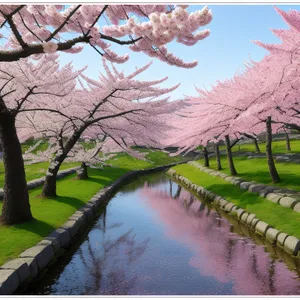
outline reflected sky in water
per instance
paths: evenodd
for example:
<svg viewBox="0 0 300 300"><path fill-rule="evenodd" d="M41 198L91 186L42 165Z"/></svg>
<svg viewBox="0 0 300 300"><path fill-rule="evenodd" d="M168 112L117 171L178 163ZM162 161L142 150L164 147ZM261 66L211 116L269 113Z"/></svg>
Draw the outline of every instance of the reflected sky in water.
<svg viewBox="0 0 300 300"><path fill-rule="evenodd" d="M110 202L91 230L71 257L60 262L60 269L53 268L44 280L39 283L38 287L31 288L30 294L90 295L226 295L230 294L247 295L261 294L266 295L300 295L300 282L296 271L288 270L296 267L297 262L276 248L257 244L250 238L237 233L247 231L234 221L230 222L220 213L198 200L195 196L168 179L162 172L151 176L146 176L123 188Z"/></svg>

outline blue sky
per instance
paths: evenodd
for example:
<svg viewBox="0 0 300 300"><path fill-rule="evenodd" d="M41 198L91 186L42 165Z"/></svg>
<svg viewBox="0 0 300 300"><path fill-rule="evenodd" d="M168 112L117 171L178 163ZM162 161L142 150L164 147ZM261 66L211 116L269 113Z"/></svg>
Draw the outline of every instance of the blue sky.
<svg viewBox="0 0 300 300"><path fill-rule="evenodd" d="M148 80L161 78L166 76L170 77L164 86L170 86L181 82L181 86L175 91L171 95L173 99L181 99L184 95L196 95L195 86L208 88L218 80L222 80L232 77L238 69L243 67L244 61L248 59L250 55L253 60L260 60L268 52L252 43L251 40L259 40L269 43L277 43L281 41L272 34L269 28L287 28L287 26L271 5L208 5L213 13L213 21L207 26L211 31L211 35L207 38L194 46L188 47L174 42L168 45L168 49L187 61L198 60L198 67L191 69L186 69L170 66L155 59L149 57L143 54L131 52L126 46L119 46L115 47L121 55L127 53L130 55L130 60L124 64L117 65L118 69L128 72L134 71L136 66L141 66L152 60L153 65L138 78ZM68 54L62 54L61 59L62 63L73 61L75 67L78 68L88 65L85 74L93 78L97 78L98 74L102 69L101 58L99 54L90 47L86 46L81 53L72 55ZM295 9L300 10L300 5L276 5L284 10ZM192 11L202 8L204 5L191 5L188 11Z"/></svg>

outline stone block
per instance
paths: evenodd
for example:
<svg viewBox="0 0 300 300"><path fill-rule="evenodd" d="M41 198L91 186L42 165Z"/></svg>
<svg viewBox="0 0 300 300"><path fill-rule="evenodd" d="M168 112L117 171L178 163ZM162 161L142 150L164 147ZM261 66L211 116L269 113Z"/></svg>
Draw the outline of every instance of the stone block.
<svg viewBox="0 0 300 300"><path fill-rule="evenodd" d="M255 227L260 220L256 218L253 218L250 225L252 228L256 228Z"/></svg>
<svg viewBox="0 0 300 300"><path fill-rule="evenodd" d="M232 184L236 186L240 187L240 185L242 182L242 180L240 179L235 179L231 181Z"/></svg>
<svg viewBox="0 0 300 300"><path fill-rule="evenodd" d="M277 230L273 228L269 228L266 233L266 240L270 242L271 243L276 243L277 239L277 235L278 236L280 232Z"/></svg>
<svg viewBox="0 0 300 300"><path fill-rule="evenodd" d="M79 229L79 230L83 228L84 226L85 228L86 220L86 216L83 214L78 214L76 213L72 215L69 219L69 220L73 220L77 222Z"/></svg>
<svg viewBox="0 0 300 300"><path fill-rule="evenodd" d="M201 186L198 186L197 191L198 194L202 194L201 193L203 189Z"/></svg>
<svg viewBox="0 0 300 300"><path fill-rule="evenodd" d="M297 202L293 208L294 211L299 212L300 212L300 204L298 201L298 204Z"/></svg>
<svg viewBox="0 0 300 300"><path fill-rule="evenodd" d="M30 268L26 262L23 259L17 258L6 263L0 267L0 269L2 269L13 270L17 272L19 280L19 284L21 284L25 282L26 280L30 278L31 274Z"/></svg>
<svg viewBox="0 0 300 300"><path fill-rule="evenodd" d="M217 205L222 198L221 196L217 195L216 196L214 199L214 203Z"/></svg>
<svg viewBox="0 0 300 300"><path fill-rule="evenodd" d="M263 189L259 191L259 196L264 198L271 192L267 189Z"/></svg>
<svg viewBox="0 0 300 300"><path fill-rule="evenodd" d="M257 184L251 184L248 189L248 191L254 193L258 193L263 189L265 188L265 185Z"/></svg>
<svg viewBox="0 0 300 300"><path fill-rule="evenodd" d="M61 248L60 242L58 238L53 237L49 237L49 236L45 238L42 241L37 244L38 245L48 245L52 246L55 253L59 252L59 251Z"/></svg>
<svg viewBox="0 0 300 300"><path fill-rule="evenodd" d="M285 240L288 236L288 234L284 233L279 233L277 237L277 245L281 246L282 247L283 247Z"/></svg>
<svg viewBox="0 0 300 300"><path fill-rule="evenodd" d="M29 267L31 276L31 278L36 278L38 275L38 265L35 259L36 258L19 258L19 259L24 261L25 262L26 262Z"/></svg>
<svg viewBox="0 0 300 300"><path fill-rule="evenodd" d="M248 190L248 189L252 183L250 182L241 182L240 187L242 189Z"/></svg>
<svg viewBox="0 0 300 300"><path fill-rule="evenodd" d="M88 220L89 221L93 219L94 217L94 213L92 208L84 206L85 207L80 208L79 211L83 212L86 216Z"/></svg>
<svg viewBox="0 0 300 300"><path fill-rule="evenodd" d="M290 197L283 197L279 200L279 204L284 207L289 208L293 208L293 207L297 202L294 198Z"/></svg>
<svg viewBox="0 0 300 300"><path fill-rule="evenodd" d="M237 216L240 220L242 216L243 213L244 215L245 211L245 210L241 208L240 207L237 211Z"/></svg>
<svg viewBox="0 0 300 300"><path fill-rule="evenodd" d="M230 211L236 206L232 203L227 203L224 207L224 211L228 212L232 212Z"/></svg>
<svg viewBox="0 0 300 300"><path fill-rule="evenodd" d="M228 205L228 201L227 201L223 198L219 200L219 203L218 203L221 208L224 208L227 203Z"/></svg>
<svg viewBox="0 0 300 300"><path fill-rule="evenodd" d="M18 272L14 270L0 269L0 295L10 295L14 293L17 289L19 285L19 278L17 273Z"/></svg>
<svg viewBox="0 0 300 300"><path fill-rule="evenodd" d="M246 225L246 221L249 215L247 212L244 212L241 216L240 218L241 222L245 223Z"/></svg>
<svg viewBox="0 0 300 300"><path fill-rule="evenodd" d="M255 229L256 232L264 237L266 233L266 232L270 227L270 225L262 221L260 221L256 224Z"/></svg>
<svg viewBox="0 0 300 300"><path fill-rule="evenodd" d="M220 171L220 173L219 177L225 179L223 178L230 176L228 174L222 173Z"/></svg>
<svg viewBox="0 0 300 300"><path fill-rule="evenodd" d="M68 248L70 244L71 239L71 235L70 234L67 230L60 228L59 228L54 231L47 237L45 239L50 239L56 238L58 239L60 243L60 247L63 248Z"/></svg>
<svg viewBox="0 0 300 300"><path fill-rule="evenodd" d="M269 193L266 197L266 199L275 203L278 203L279 201L283 196L276 193Z"/></svg>
<svg viewBox="0 0 300 300"><path fill-rule="evenodd" d="M292 255L297 256L298 252L300 249L300 240L297 238L293 236L288 236L285 240L283 246L287 253L292 254Z"/></svg>
<svg viewBox="0 0 300 300"><path fill-rule="evenodd" d="M38 265L40 271L44 269L51 261L55 256L54 251L52 246L48 245L38 245L28 249L22 253L21 253L20 257L23 258L29 257L31 258L35 258Z"/></svg>
<svg viewBox="0 0 300 300"><path fill-rule="evenodd" d="M67 230L68 230L72 238L73 237L77 234L77 233L79 229L79 223L75 220L69 220L63 224L60 228Z"/></svg>
<svg viewBox="0 0 300 300"><path fill-rule="evenodd" d="M224 180L229 182L235 178L231 176L228 176L224 178Z"/></svg>
<svg viewBox="0 0 300 300"><path fill-rule="evenodd" d="M237 213L238 207L236 206L234 206L229 213L229 214L234 216L238 214Z"/></svg>
<svg viewBox="0 0 300 300"><path fill-rule="evenodd" d="M252 220L257 216L254 214L250 214L247 216L246 223L246 224L251 225Z"/></svg>

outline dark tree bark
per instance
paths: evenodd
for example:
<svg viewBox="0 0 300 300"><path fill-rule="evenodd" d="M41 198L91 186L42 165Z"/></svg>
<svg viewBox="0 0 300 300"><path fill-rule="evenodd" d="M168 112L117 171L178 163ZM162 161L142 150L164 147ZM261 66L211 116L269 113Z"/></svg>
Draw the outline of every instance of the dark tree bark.
<svg viewBox="0 0 300 300"><path fill-rule="evenodd" d="M230 171L231 175L233 175L233 176L238 174L236 170L234 165L232 153L231 149L232 147L230 143L230 140L228 135L225 136L226 148L228 164Z"/></svg>
<svg viewBox="0 0 300 300"><path fill-rule="evenodd" d="M78 175L78 178L82 180L84 179L88 179L88 170L87 165L83 162L82 161L80 172Z"/></svg>
<svg viewBox="0 0 300 300"><path fill-rule="evenodd" d="M286 131L285 135L286 139L286 149L287 151L291 151L290 141L289 136L289 135Z"/></svg>
<svg viewBox="0 0 300 300"><path fill-rule="evenodd" d="M204 165L205 167L209 167L209 161L208 152L206 147L203 147L202 152L203 150L204 161Z"/></svg>
<svg viewBox="0 0 300 300"><path fill-rule="evenodd" d="M5 174L4 194L2 212L0 219L0 224L11 225L32 220L32 216L30 208L29 198L26 179L24 164L21 147L17 134L15 124L15 117L7 111L8 112L1 113L0 120L0 142L2 146L3 154L3 159Z"/></svg>
<svg viewBox="0 0 300 300"><path fill-rule="evenodd" d="M219 144L217 142L215 145L216 163L217 161L217 170L222 170L221 161L219 148Z"/></svg>
<svg viewBox="0 0 300 300"><path fill-rule="evenodd" d="M51 165L48 169L43 187L42 194L43 197L56 197L56 178L61 165L73 147L79 139L86 127L81 127L70 137L64 146L63 154L58 155L58 153L54 159L54 163L55 167L51 168Z"/></svg>
<svg viewBox="0 0 300 300"><path fill-rule="evenodd" d="M256 138L255 137L253 141L254 141L255 148L255 152L257 153L261 153L258 142Z"/></svg>
<svg viewBox="0 0 300 300"><path fill-rule="evenodd" d="M272 151L272 134L271 117L269 116L266 121L266 153L269 171L270 175L274 184L280 182L280 178L279 176L275 165L273 156Z"/></svg>
<svg viewBox="0 0 300 300"><path fill-rule="evenodd" d="M179 184L176 191L176 192L173 198L175 199L179 198L182 188Z"/></svg>

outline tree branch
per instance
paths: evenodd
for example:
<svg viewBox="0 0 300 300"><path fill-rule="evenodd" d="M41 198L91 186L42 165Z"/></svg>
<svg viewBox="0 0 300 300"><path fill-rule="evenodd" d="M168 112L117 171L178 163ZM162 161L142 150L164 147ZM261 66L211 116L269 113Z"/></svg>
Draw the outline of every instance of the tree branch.
<svg viewBox="0 0 300 300"><path fill-rule="evenodd" d="M47 42L51 40L56 34L60 32L63 27L67 24L70 19L75 13L82 5L77 5L79 6L76 6L74 10L72 10L63 23L45 40Z"/></svg>

